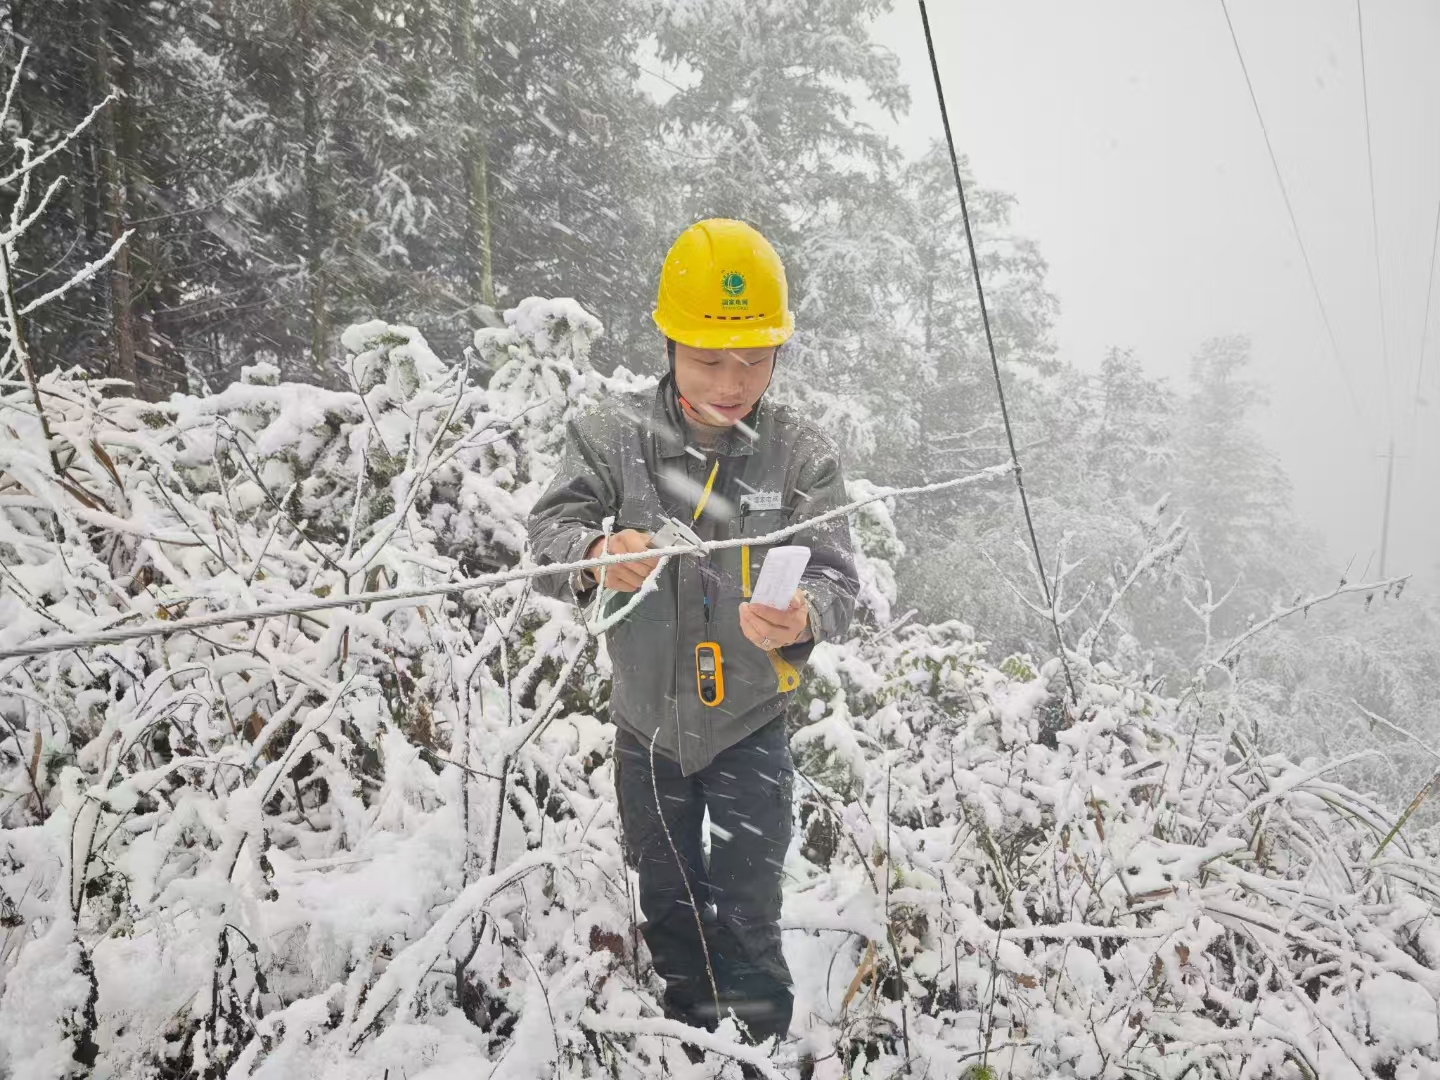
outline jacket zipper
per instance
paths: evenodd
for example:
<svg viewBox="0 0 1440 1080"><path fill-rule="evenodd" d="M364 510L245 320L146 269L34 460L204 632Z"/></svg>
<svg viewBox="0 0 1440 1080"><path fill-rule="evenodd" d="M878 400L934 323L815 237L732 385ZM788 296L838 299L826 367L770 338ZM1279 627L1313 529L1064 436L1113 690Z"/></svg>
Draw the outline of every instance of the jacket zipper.
<svg viewBox="0 0 1440 1080"><path fill-rule="evenodd" d="M683 761L683 736L681 718L681 713L679 668L682 649L682 627L680 611L681 566L678 559L674 566L676 581L674 592L675 626L675 650L672 677L672 687L675 706L676 751L677 759Z"/></svg>

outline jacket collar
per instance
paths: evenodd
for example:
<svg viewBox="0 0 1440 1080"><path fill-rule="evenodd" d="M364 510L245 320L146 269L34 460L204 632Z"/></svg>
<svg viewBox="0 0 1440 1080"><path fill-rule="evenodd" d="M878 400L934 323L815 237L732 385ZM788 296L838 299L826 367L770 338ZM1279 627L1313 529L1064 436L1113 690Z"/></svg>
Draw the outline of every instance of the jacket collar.
<svg viewBox="0 0 1440 1080"><path fill-rule="evenodd" d="M651 427L656 437L659 456L666 459L686 454L687 430L671 375L667 373L660 380L652 410ZM736 427L721 433L711 450L722 456L748 456L754 453L765 405L764 398L742 421L750 434Z"/></svg>

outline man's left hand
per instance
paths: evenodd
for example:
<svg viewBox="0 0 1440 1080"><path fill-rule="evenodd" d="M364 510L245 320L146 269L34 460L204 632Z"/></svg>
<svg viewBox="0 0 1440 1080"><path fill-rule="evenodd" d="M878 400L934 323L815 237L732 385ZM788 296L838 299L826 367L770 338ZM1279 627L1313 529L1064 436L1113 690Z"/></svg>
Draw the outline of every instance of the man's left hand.
<svg viewBox="0 0 1440 1080"><path fill-rule="evenodd" d="M768 606L742 602L739 606L740 626L747 639L759 648L766 651L791 645L807 635L808 609L803 595L797 588L787 608L783 610Z"/></svg>

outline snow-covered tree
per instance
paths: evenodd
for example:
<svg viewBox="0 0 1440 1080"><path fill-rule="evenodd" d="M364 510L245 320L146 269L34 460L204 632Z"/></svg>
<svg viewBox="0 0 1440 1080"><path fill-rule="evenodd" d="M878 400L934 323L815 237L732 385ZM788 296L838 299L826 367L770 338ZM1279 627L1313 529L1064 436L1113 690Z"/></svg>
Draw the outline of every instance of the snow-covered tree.
<svg viewBox="0 0 1440 1080"><path fill-rule="evenodd" d="M1314 540L1298 528L1291 511L1289 482L1272 451L1252 427L1253 410L1263 402L1263 389L1247 377L1251 346L1245 338L1231 337L1205 341L1192 360L1191 385L1177 432L1179 473L1178 498L1191 512L1197 549L1205 577L1213 583L1218 594L1234 588L1233 598L1219 619L1230 631L1240 628L1246 619L1264 613L1275 599L1296 592L1319 567Z"/></svg>
<svg viewBox="0 0 1440 1080"><path fill-rule="evenodd" d="M9 117L10 129L29 139L38 154L65 143L34 175L38 183L66 177L65 193L19 241L16 292L26 302L58 286L106 252L126 230L136 230L106 270L33 315L28 329L41 368L80 363L93 373L123 379L151 398L185 385L187 373L215 344L204 337L207 298L196 295L200 285L212 294L234 259L219 206L232 187L215 125L219 60L196 31L202 5L194 0L163 0L141 5L102 0L49 0L43 3L10 3L0 13L6 76L15 69L22 46L30 50ZM108 98L89 124L71 138L70 133Z"/></svg>

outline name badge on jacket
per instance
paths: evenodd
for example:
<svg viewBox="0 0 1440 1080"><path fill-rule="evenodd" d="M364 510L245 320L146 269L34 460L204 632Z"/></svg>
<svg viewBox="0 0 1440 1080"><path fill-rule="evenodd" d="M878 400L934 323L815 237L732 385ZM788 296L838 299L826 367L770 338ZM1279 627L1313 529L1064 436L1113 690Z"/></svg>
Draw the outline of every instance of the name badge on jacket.
<svg viewBox="0 0 1440 1080"><path fill-rule="evenodd" d="M741 513L783 510L782 493L778 492L754 492L742 495L740 502Z"/></svg>

